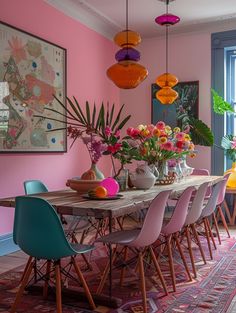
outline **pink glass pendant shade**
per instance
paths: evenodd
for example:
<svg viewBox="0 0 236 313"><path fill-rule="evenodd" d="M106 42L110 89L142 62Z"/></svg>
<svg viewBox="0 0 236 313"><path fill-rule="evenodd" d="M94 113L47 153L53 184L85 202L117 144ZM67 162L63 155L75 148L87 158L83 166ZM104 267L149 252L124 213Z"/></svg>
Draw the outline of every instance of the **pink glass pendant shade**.
<svg viewBox="0 0 236 313"><path fill-rule="evenodd" d="M156 97L161 103L165 105L169 105L173 103L178 97L178 93L170 87L163 87L163 88L159 90L156 94Z"/></svg>
<svg viewBox="0 0 236 313"><path fill-rule="evenodd" d="M161 75L156 79L156 84L162 88L165 87L174 87L178 82L178 78L174 75L170 73L165 73Z"/></svg>
<svg viewBox="0 0 236 313"><path fill-rule="evenodd" d="M177 16L169 13L165 13L167 14L164 14L155 18L155 22L158 24L164 26L162 25L170 26L168 25L173 25L177 24L180 20L181 19Z"/></svg>
<svg viewBox="0 0 236 313"><path fill-rule="evenodd" d="M107 71L107 75L114 83L117 87L124 89L131 89L136 87L147 77L148 73L147 69L143 66L133 61L126 60L115 64L110 67Z"/></svg>

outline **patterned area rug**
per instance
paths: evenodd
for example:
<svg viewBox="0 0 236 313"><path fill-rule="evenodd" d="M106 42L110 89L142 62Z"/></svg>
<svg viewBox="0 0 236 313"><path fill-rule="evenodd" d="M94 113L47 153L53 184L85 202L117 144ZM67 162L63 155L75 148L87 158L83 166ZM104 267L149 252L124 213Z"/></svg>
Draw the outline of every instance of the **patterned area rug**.
<svg viewBox="0 0 236 313"><path fill-rule="evenodd" d="M173 293L171 286L167 260L163 257L160 264L169 288L170 292L168 296L164 296L158 279L152 267L146 268L146 285L147 289L149 313L158 313L165 312L172 313L176 312L211 313L226 313L232 301L236 294L236 240L224 237L222 241L222 245L217 245L217 249L214 253L214 260L209 261L209 254L205 244L205 239L203 242L205 253L208 261L204 266L197 249L193 249L196 257L198 277L191 282L187 282L184 270L179 259L178 254L174 255L176 261L177 292ZM113 296L122 299L122 304L118 309L113 309L106 307L98 306L96 312L117 313L143 313L138 278L135 270L132 266L126 273L124 283L121 288L119 284L120 271L114 270L113 275ZM22 274L23 268L19 268L0 276L0 313L7 313L14 299L19 281ZM56 312L54 294L46 301L42 299L41 293L26 293L23 297L18 309L17 313L43 313ZM100 280L100 271L104 268L107 261L106 249L101 245L93 253L91 257L91 263L93 267L93 271L85 271L85 276L91 290L95 292ZM91 312L86 304L82 303L80 297L72 299L65 294L63 297L63 313L86 313ZM75 282L69 281L69 286L75 289ZM108 285L105 285L104 294L108 294ZM85 266L81 259L81 267Z"/></svg>

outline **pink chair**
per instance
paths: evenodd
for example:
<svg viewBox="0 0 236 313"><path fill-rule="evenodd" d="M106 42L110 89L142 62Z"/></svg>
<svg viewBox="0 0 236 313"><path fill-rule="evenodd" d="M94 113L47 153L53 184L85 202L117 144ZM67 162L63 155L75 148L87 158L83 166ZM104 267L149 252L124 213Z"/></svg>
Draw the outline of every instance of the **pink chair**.
<svg viewBox="0 0 236 313"><path fill-rule="evenodd" d="M230 173L229 173L224 176L224 183L222 186L222 188L219 193L218 199L216 205L216 214L214 210L213 214L213 218L219 243L220 244L221 244L221 240L219 232L218 223L216 215L218 214L220 217L222 221L224 227L227 233L229 238L230 238L230 235L228 227L221 207L223 203L225 196L227 181L230 175Z"/></svg>
<svg viewBox="0 0 236 313"><path fill-rule="evenodd" d="M196 189L193 187L188 187L180 196L175 207L174 212L170 220L167 225L162 228L161 233L164 237L164 241L163 244L166 244L171 275L172 280L173 290L176 291L176 283L174 266L173 261L172 248L175 242L181 257L186 271L190 281L192 280L191 275L180 244L179 239L180 232L185 223L186 218L189 205L192 193Z"/></svg>
<svg viewBox="0 0 236 313"><path fill-rule="evenodd" d="M201 184L197 191L196 192L192 202L189 209L185 222L185 227L184 232L186 236L187 240L189 255L190 253L190 258L194 275L195 279L197 276L197 274L194 260L192 248L191 243L191 235L197 244L199 248L203 261L206 265L206 261L203 249L202 248L198 233L196 230L195 226L201 215L205 198L208 188L208 182L204 182L206 183Z"/></svg>
<svg viewBox="0 0 236 313"><path fill-rule="evenodd" d="M203 175L209 176L210 174L208 169L194 169L191 175L200 175L205 176ZM209 186L207 191L205 195L205 198L209 198L211 194L212 190L212 188L213 187Z"/></svg>
<svg viewBox="0 0 236 313"><path fill-rule="evenodd" d="M141 286L143 302L143 308L145 313L147 313L146 294L145 279L144 274L143 257L146 252L150 252L151 258L158 274L166 294L168 293L164 279L162 274L157 260L153 250L151 246L158 238L161 230L165 208L166 206L167 200L172 190L168 190L159 193L150 205L144 220L143 225L141 229L127 230L123 230L114 232L107 235L96 240L96 242L101 242L107 244L115 244L116 246L113 251L112 263L114 263L116 254L117 246L120 245L124 247L124 263L127 259L128 248L138 251L138 259L139 273L141 282ZM109 272L110 265L108 261L106 268L103 273L101 281L96 294L100 294L102 291ZM123 279L124 271L121 271L121 280Z"/></svg>
<svg viewBox="0 0 236 313"><path fill-rule="evenodd" d="M211 195L206 205L203 209L201 216L201 221L200 221L204 226L210 255L211 259L213 259L212 251L210 242L210 238L213 244L216 250L216 246L213 234L210 225L209 219L208 219L214 212L216 208L218 202L219 196L221 193L226 183L227 179L223 179L223 180L219 182L215 185L213 186L213 190Z"/></svg>

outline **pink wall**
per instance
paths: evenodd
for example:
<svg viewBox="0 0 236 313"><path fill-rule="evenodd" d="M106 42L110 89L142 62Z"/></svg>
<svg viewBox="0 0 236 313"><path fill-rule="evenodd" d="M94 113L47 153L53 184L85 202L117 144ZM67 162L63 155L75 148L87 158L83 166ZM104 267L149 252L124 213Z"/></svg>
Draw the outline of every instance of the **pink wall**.
<svg viewBox="0 0 236 313"><path fill-rule="evenodd" d="M107 78L105 74L106 69L114 62L114 57L115 47L111 42L78 22L64 15L41 0L1 0L0 9L0 18L1 20L59 45L67 49L67 93L69 97L75 95L81 104L86 100L98 103L110 101L119 105L119 91ZM79 175L89 167L90 161L84 146L79 143L66 153L40 154L0 154L0 197L23 194L23 181L29 179L39 179L45 182L50 189L64 188L67 179ZM7 208L1 208L0 221L0 235L11 232L14 210ZM105 165L104 159L99 162L99 166L106 174L110 173L108 169Z"/></svg>
<svg viewBox="0 0 236 313"><path fill-rule="evenodd" d="M200 118L210 126L211 121L210 98L211 76L211 38L210 33L190 33L192 34L170 36L169 41L169 71L177 76L180 81L192 81L199 80L199 110ZM146 123L150 123L151 119L151 84L155 82L156 78L161 74L165 72L165 43L164 38L153 38L144 40L138 48L141 53L141 59L140 63L144 65L149 71L149 75L145 81L133 90L121 90L121 103L126 103L126 108L133 117L128 124L133 125ZM195 159L191 159L188 163L195 167L207 168L210 170L211 161L210 148L204 147L197 147L198 155Z"/></svg>

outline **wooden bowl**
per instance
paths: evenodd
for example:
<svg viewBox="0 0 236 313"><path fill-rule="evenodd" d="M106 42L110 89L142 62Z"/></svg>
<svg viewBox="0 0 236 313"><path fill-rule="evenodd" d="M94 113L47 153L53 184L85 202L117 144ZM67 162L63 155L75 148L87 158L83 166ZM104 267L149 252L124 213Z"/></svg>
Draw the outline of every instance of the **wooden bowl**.
<svg viewBox="0 0 236 313"><path fill-rule="evenodd" d="M72 189L78 191L76 192L83 193L88 192L88 191L97 187L101 181L102 180L88 180L68 179L66 185Z"/></svg>

